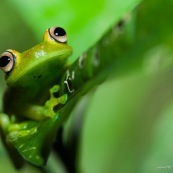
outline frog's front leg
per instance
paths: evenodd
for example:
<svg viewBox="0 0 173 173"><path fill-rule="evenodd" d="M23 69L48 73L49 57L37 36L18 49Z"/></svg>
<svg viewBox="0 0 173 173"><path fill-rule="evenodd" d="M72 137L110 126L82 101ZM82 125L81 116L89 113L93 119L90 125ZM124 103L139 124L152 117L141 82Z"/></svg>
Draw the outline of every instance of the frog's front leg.
<svg viewBox="0 0 173 173"><path fill-rule="evenodd" d="M44 105L43 106L33 105L29 105L27 104L22 106L19 113L20 113L22 116L27 117L32 120L43 120L47 118L48 117L53 118L53 117L56 113L54 110L54 108L60 104L65 104L67 100L67 96L65 93L64 95L57 98L53 95L59 91L59 87L57 84L50 89L50 99L46 101ZM24 122L22 123L16 123L15 116L8 116L7 114L1 113L0 116L0 128L3 134L7 135L8 134L14 132L16 132L22 136L23 136L34 133L35 129L34 128L28 129L27 125L28 124ZM16 116L18 116L17 114Z"/></svg>
<svg viewBox="0 0 173 173"><path fill-rule="evenodd" d="M30 105L28 104L23 107L20 112L21 115L29 118L35 120L43 120L48 117L53 118L53 117L55 114L54 108L60 104L65 104L67 100L67 94L65 94L57 98L54 95L58 92L60 88L59 85L54 85L50 90L50 99L46 101L44 105L42 106L34 105Z"/></svg>
<svg viewBox="0 0 173 173"><path fill-rule="evenodd" d="M55 114L54 108L60 104L65 104L67 100L67 94L65 94L57 98L53 95L58 92L60 88L59 85L56 85L54 86L50 89L50 99L47 101L46 102L44 106L44 114L47 118L47 116L49 117L53 117Z"/></svg>

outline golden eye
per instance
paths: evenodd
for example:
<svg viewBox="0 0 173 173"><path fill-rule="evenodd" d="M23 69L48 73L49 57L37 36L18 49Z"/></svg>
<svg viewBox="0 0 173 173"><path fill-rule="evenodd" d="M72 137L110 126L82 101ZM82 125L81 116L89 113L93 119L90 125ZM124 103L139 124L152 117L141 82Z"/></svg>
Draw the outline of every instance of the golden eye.
<svg viewBox="0 0 173 173"><path fill-rule="evenodd" d="M51 29L50 27L48 31L50 36L50 37L54 39L56 41L62 43L66 43L67 41L67 37L66 32L63 28L59 27L51 27Z"/></svg>
<svg viewBox="0 0 173 173"><path fill-rule="evenodd" d="M6 73L10 72L13 68L15 63L15 56L12 52L8 51L4 52L0 57L0 68Z"/></svg>

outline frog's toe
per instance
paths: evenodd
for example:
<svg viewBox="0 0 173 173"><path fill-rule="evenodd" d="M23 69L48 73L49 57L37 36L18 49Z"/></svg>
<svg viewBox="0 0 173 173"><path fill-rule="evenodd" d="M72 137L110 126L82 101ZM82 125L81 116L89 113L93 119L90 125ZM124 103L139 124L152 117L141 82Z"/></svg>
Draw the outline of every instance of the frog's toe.
<svg viewBox="0 0 173 173"><path fill-rule="evenodd" d="M58 92L60 88L60 86L58 85L54 85L50 90L51 95L53 93L54 93Z"/></svg>
<svg viewBox="0 0 173 173"><path fill-rule="evenodd" d="M1 113L0 114L0 127L2 130L2 131L6 132L10 123L10 120L8 115Z"/></svg>

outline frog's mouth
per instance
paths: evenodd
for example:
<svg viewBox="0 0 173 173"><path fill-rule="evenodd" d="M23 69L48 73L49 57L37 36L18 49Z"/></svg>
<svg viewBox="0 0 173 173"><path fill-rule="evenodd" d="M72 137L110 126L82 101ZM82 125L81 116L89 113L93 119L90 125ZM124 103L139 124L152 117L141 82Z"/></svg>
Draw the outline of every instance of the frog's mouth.
<svg viewBox="0 0 173 173"><path fill-rule="evenodd" d="M27 64L26 62L23 66L17 66L8 77L7 75L7 85L13 87L36 87L48 85L52 85L56 80L58 82L65 71L67 67L67 58L72 54L72 50L70 46L68 46L68 49L62 50L61 51L57 56L56 52L47 53L44 51L34 52L34 55L32 54L34 57L32 61Z"/></svg>

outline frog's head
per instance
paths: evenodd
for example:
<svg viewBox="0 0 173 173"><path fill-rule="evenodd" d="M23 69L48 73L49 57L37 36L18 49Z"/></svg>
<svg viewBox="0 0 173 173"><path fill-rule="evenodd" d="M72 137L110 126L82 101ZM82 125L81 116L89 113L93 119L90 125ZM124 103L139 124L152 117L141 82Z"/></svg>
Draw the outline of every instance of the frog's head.
<svg viewBox="0 0 173 173"><path fill-rule="evenodd" d="M28 50L22 53L10 49L4 52L0 57L0 68L6 73L6 77L7 85L12 86L25 86L37 84L41 85L43 83L49 83L53 82L58 75L61 76L65 69L67 63L67 59L72 53L72 48L67 45L67 37L66 33L64 29L59 27L53 27L46 30L44 34L44 38L43 42Z"/></svg>

